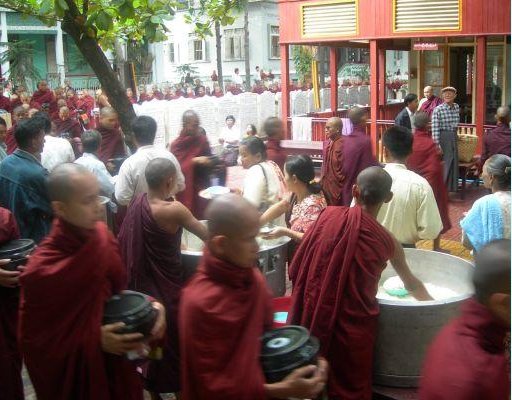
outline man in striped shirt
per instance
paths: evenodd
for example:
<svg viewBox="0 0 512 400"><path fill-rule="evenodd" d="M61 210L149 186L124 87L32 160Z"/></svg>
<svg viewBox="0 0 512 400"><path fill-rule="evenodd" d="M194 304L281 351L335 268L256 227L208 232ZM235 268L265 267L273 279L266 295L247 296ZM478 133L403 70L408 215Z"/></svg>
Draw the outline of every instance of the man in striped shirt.
<svg viewBox="0 0 512 400"><path fill-rule="evenodd" d="M459 105L454 103L457 93L456 89L452 87L444 87L441 92L444 103L434 109L432 116L432 137L435 143L440 146L443 155L444 169L444 180L449 192L457 192L459 166L458 165L457 128L460 120Z"/></svg>

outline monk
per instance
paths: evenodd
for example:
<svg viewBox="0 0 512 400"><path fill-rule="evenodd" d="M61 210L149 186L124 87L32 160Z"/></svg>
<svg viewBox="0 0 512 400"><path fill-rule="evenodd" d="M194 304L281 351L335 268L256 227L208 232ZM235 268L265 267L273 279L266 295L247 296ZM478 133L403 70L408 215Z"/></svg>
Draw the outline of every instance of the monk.
<svg viewBox="0 0 512 400"><path fill-rule="evenodd" d="M99 125L97 131L102 135L101 147L99 153L99 159L105 163L110 159L126 156L125 147L121 130L119 128L118 116L116 111L112 107L106 106L100 109Z"/></svg>
<svg viewBox="0 0 512 400"><path fill-rule="evenodd" d="M435 108L443 103L442 99L434 95L432 86L426 86L423 91L424 95L424 98L420 100L419 106L419 110L426 112L429 117L431 117L433 112Z"/></svg>
<svg viewBox="0 0 512 400"><path fill-rule="evenodd" d="M263 125L263 132L268 138L266 143L267 151L267 159L275 162L280 168L283 172L287 156L285 150L281 147L280 143L283 138L284 140L284 129L283 122L279 118L275 117L270 117L266 119Z"/></svg>
<svg viewBox="0 0 512 400"><path fill-rule="evenodd" d="M99 199L99 186L96 178L81 165L68 163L58 166L49 177L48 188L56 217L50 234L32 255L21 278L20 323L19 327L21 351L38 399L43 400L115 400L119 399L142 400L142 386L135 367L124 354L141 349L143 336L139 333L125 334L117 333L124 323L102 325L104 303L114 294L126 288L126 274L117 247L116 241L104 223L99 221L101 217L101 205ZM158 316L152 332L153 339L160 339L165 331L165 312L161 303L153 302Z"/></svg>
<svg viewBox="0 0 512 400"><path fill-rule="evenodd" d="M412 295L418 299L431 299L424 286L409 270L402 247L394 237L376 221L376 217L382 204L391 200L392 179L386 171L379 167L371 167L360 172L353 190L356 207L327 207L319 217L315 225L307 232L294 256L289 272L293 284L292 305L289 322L307 327L320 341L321 353L331 365L328 386L329 400L369 400L372 396L373 347L376 339L379 310L376 294L381 273L389 260Z"/></svg>
<svg viewBox="0 0 512 400"><path fill-rule="evenodd" d="M428 131L429 117L427 113L420 111L416 113L414 120L414 136L412 153L408 158L406 162L407 168L425 178L431 187L437 204L443 227L438 237L434 241L433 251L438 251L442 250L440 244L440 235L447 232L452 227L449 215L448 206L448 194L443 177L443 167L441 163L441 156L438 149Z"/></svg>
<svg viewBox="0 0 512 400"><path fill-rule="evenodd" d="M370 138L366 135L365 130L367 116L365 110L361 108L355 107L350 110L349 117L353 125L354 129L351 135L341 137L341 133L343 125L341 119L337 117L330 118L326 123L325 131L328 141L324 147L321 184L328 205L342 205L346 206L350 205L352 198L352 187L356 180L358 174L364 169L378 164L373 155L372 155Z"/></svg>
<svg viewBox="0 0 512 400"><path fill-rule="evenodd" d="M17 106L19 107L14 108L12 115L13 119L12 127L8 129L6 137L5 142L7 149L7 154L12 154L16 150L18 146L15 139L14 134L17 124L22 121L28 119L28 110L22 106Z"/></svg>
<svg viewBox="0 0 512 400"><path fill-rule="evenodd" d="M57 107L56 100L54 93L50 89L46 81L43 80L38 83L36 91L32 95L31 103L37 103L40 107L34 107L39 109L43 104L49 104L50 115L51 114L57 111Z"/></svg>
<svg viewBox="0 0 512 400"><path fill-rule="evenodd" d="M186 184L185 188L182 192L178 193L177 197L197 218L202 219L205 209L207 205L207 201L199 196L200 191L210 186L210 174L215 167L214 163L211 158L212 154L207 136L203 134L198 115L193 110L188 110L183 114L182 121L183 127L179 136L171 144L170 148L172 153L178 160L184 175Z"/></svg>
<svg viewBox="0 0 512 400"><path fill-rule="evenodd" d="M163 303L166 309L167 331L163 347L163 359L156 361L150 361L143 370L145 381L145 389L152 393L153 399L160 399L159 393L177 393L180 389L179 358L179 341L177 323L178 305L184 280L184 270L181 264L180 248L182 227L204 240L207 238L207 230L184 205L176 201L169 201L176 182L176 168L169 159L157 158L149 162L145 170L145 175L148 186L148 192L137 195L129 206L119 237L121 255L127 267L129 279L128 288L143 292Z"/></svg>
<svg viewBox="0 0 512 400"><path fill-rule="evenodd" d="M9 260L0 260L0 378L0 391L2 399L11 400L24 400L23 385L21 374L22 366L22 360L19 352L17 338L18 307L19 291L18 286L19 276L24 267L18 267L18 271L9 271L2 269L3 265L7 264ZM0 245L12 240L20 238L19 231L14 217L7 209L0 207Z"/></svg>
<svg viewBox="0 0 512 400"><path fill-rule="evenodd" d="M258 256L256 237L259 233L259 214L256 208L240 196L230 194L213 199L207 210L208 227L209 235L206 248L198 270L183 291L179 314L179 320L182 380L182 400L262 400L270 398L315 398L323 388L327 366L321 359L317 367L312 365L297 369L282 381L274 384L266 384L259 360L261 345L259 338L272 324L271 298L262 275L255 266Z"/></svg>
<svg viewBox="0 0 512 400"><path fill-rule="evenodd" d="M71 139L72 138L80 137L82 133L82 127L79 122L76 118L72 118L70 114L70 109L66 106L64 106L59 108L59 119L55 120L56 132L57 135L60 135L64 133L68 133Z"/></svg>
<svg viewBox="0 0 512 400"><path fill-rule="evenodd" d="M496 154L503 154L511 157L511 135L510 122L511 120L509 107L502 106L497 109L496 118L497 126L493 129L485 133L484 132L482 152L480 163L483 166L490 157Z"/></svg>
<svg viewBox="0 0 512 400"><path fill-rule="evenodd" d="M136 97L134 96L132 88L131 89L130 87L126 89L126 95L131 104L136 104L137 102Z"/></svg>
<svg viewBox="0 0 512 400"><path fill-rule="evenodd" d="M4 95L4 90L3 86L0 86L0 110L2 110L2 109L10 113L12 111L11 102L9 98L5 96Z"/></svg>
<svg viewBox="0 0 512 400"><path fill-rule="evenodd" d="M489 243L476 254L473 281L476 294L462 305L460 316L443 328L428 350L423 367L419 393L419 400L467 400L474 399L497 400L510 399L510 362L504 353L504 341L510 334L511 310L510 306L511 286L510 281L511 267L511 240L503 239Z"/></svg>

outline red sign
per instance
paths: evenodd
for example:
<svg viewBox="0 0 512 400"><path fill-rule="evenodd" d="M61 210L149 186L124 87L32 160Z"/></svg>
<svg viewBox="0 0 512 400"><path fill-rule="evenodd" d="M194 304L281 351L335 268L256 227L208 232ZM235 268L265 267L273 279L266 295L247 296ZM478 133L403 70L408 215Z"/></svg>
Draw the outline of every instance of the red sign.
<svg viewBox="0 0 512 400"><path fill-rule="evenodd" d="M414 43L413 46L413 50L418 51L426 51L424 50L430 51L434 51L438 50L438 43L423 43L419 42L421 43Z"/></svg>

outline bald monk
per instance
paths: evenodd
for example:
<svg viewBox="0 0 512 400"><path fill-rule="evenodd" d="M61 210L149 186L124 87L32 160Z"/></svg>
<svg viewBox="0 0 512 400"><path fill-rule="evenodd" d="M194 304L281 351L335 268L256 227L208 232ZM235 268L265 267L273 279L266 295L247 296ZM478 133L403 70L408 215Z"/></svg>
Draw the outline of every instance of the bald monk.
<svg viewBox="0 0 512 400"><path fill-rule="evenodd" d="M70 109L66 106L64 106L59 108L59 118L55 120L56 132L57 135L60 135L64 133L69 133L70 138L80 137L82 132L82 128L79 122L76 118L71 118Z"/></svg>
<svg viewBox="0 0 512 400"><path fill-rule="evenodd" d="M258 256L258 245L255 239L259 232L259 214L256 208L243 198L234 194L219 197L213 200L207 209L209 238L198 270L183 291L179 314L182 379L182 400L261 400L271 398L315 398L323 388L327 365L322 359L317 366L309 366L296 370L282 381L274 384L266 384L259 360L261 347L260 336L272 326L273 313L270 302L271 298L263 276L255 266Z"/></svg>
<svg viewBox="0 0 512 400"><path fill-rule="evenodd" d="M285 151L280 144L282 139L284 139L284 134L285 134L283 122L279 118L275 117L270 117L265 120L262 129L263 133L266 134L267 138L266 146L267 150L267 159L272 161L276 163L283 172L284 170L284 165L286 161L287 156Z"/></svg>
<svg viewBox="0 0 512 400"><path fill-rule="evenodd" d="M109 159L121 157L125 157L126 153L122 133L119 128L118 114L111 106L106 106L100 109L99 124L97 130L102 135L101 148L100 146L99 157L105 164Z"/></svg>
<svg viewBox="0 0 512 400"><path fill-rule="evenodd" d="M294 257L289 270L290 278L293 284L292 305L289 322L307 327L320 340L321 354L329 361L330 373L328 384L328 394L330 400L369 400L372 396L373 347L376 339L379 308L376 296L379 279L389 259L410 293L418 299L431 299L424 286L409 270L402 247L392 235L376 221L376 217L382 204L390 201L392 180L388 173L380 167L370 167L360 173L353 188L355 207L327 207L303 239Z"/></svg>
<svg viewBox="0 0 512 400"><path fill-rule="evenodd" d="M497 127L489 131L484 134L481 161L480 160L482 167L487 160L487 159L496 154L503 154L511 157L511 134L510 123L511 119L510 112L510 108L502 106L498 108L496 115Z"/></svg>
<svg viewBox="0 0 512 400"><path fill-rule="evenodd" d="M442 99L434 95L432 86L426 86L423 91L424 97L420 101L419 106L419 110L426 112L429 117L431 117L433 112L435 108L443 103Z"/></svg>
<svg viewBox="0 0 512 400"><path fill-rule="evenodd" d="M504 340L510 335L511 311L510 305L511 289L510 277L511 271L511 240L502 239L489 243L476 254L473 281L476 294L461 306L461 314L441 331L428 350L423 367L419 393L419 400L471 400L475 399L496 400L510 399L510 362L504 352Z"/></svg>
<svg viewBox="0 0 512 400"><path fill-rule="evenodd" d="M23 385L21 373L22 369L22 360L19 352L17 338L18 309L19 301L19 288L18 290L19 276L24 267L18 267L18 271L8 271L1 268L9 262L9 259L0 260L0 378L0 398L8 400L24 400ZM20 237L18 227L15 219L11 212L4 208L0 207L0 245Z"/></svg>
<svg viewBox="0 0 512 400"><path fill-rule="evenodd" d="M17 124L22 121L28 119L28 110L22 106L18 106L14 108L12 115L13 121L12 127L8 129L5 141L7 148L7 154L12 154L18 147L14 134Z"/></svg>
<svg viewBox="0 0 512 400"><path fill-rule="evenodd" d="M116 241L103 222L99 222L101 215L101 205L99 199L99 185L95 177L81 165L68 163L57 166L48 179L48 188L56 217L49 235L33 253L20 279L21 291L19 338L21 351L38 400L142 400L142 386L134 365L124 356L128 352L140 349L142 345L142 335L138 333L130 334L115 333L124 325L120 323L101 326L104 304L111 296L126 288L126 273L119 254ZM161 338L165 331L165 312L161 304L154 302L158 317L152 333L154 339Z"/></svg>
<svg viewBox="0 0 512 400"><path fill-rule="evenodd" d="M57 111L57 106L56 99L54 93L50 89L48 85L47 81L43 80L37 83L37 90L32 94L31 103L34 107L39 109L44 104L49 104L49 110L50 114L51 114Z"/></svg>
<svg viewBox="0 0 512 400"><path fill-rule="evenodd" d="M327 122L325 132L328 139L327 145L324 147L321 184L328 205L337 206L343 205L346 206L350 205L352 198L352 187L359 173L364 169L378 164L371 151L371 143L370 139L365 132L366 118L366 110L356 107L349 111L349 117L353 125L354 129L351 135L346 136L342 136L341 132L343 125L341 119L337 117L330 118Z"/></svg>
<svg viewBox="0 0 512 400"><path fill-rule="evenodd" d="M145 169L145 176L148 186L148 192L137 195L130 205L119 235L119 242L122 257L127 267L129 279L128 288L145 293L163 303L166 309L167 331L163 347L163 358L158 361L151 361L143 370L145 381L145 389L152 393L152 399L160 399L159 393L176 393L180 390L179 357L179 342L177 324L178 305L185 276L180 251L182 227L206 241L207 230L184 205L176 201L170 201L177 178L177 172L173 162L165 158L154 158Z"/></svg>

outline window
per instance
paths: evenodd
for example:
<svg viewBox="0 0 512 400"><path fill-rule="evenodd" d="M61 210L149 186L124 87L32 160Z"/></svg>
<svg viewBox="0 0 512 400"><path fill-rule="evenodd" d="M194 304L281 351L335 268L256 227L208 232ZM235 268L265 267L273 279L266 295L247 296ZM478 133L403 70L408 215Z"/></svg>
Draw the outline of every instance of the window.
<svg viewBox="0 0 512 400"><path fill-rule="evenodd" d="M174 43L169 43L169 61L174 64L176 62L175 55L175 48Z"/></svg>
<svg viewBox="0 0 512 400"><path fill-rule="evenodd" d="M441 1L435 0L394 0L394 31L398 32L448 30L461 30L461 0L445 0Z"/></svg>
<svg viewBox="0 0 512 400"><path fill-rule="evenodd" d="M224 36L225 60L244 60L244 29L225 29L224 32Z"/></svg>
<svg viewBox="0 0 512 400"><path fill-rule="evenodd" d="M269 58L272 59L279 59L280 57L279 36L279 26L270 26L270 35L269 42L270 46L269 53Z"/></svg>
<svg viewBox="0 0 512 400"><path fill-rule="evenodd" d="M207 42L196 37L192 34L189 34L189 61L193 62L196 61L208 61L209 57L208 52Z"/></svg>

